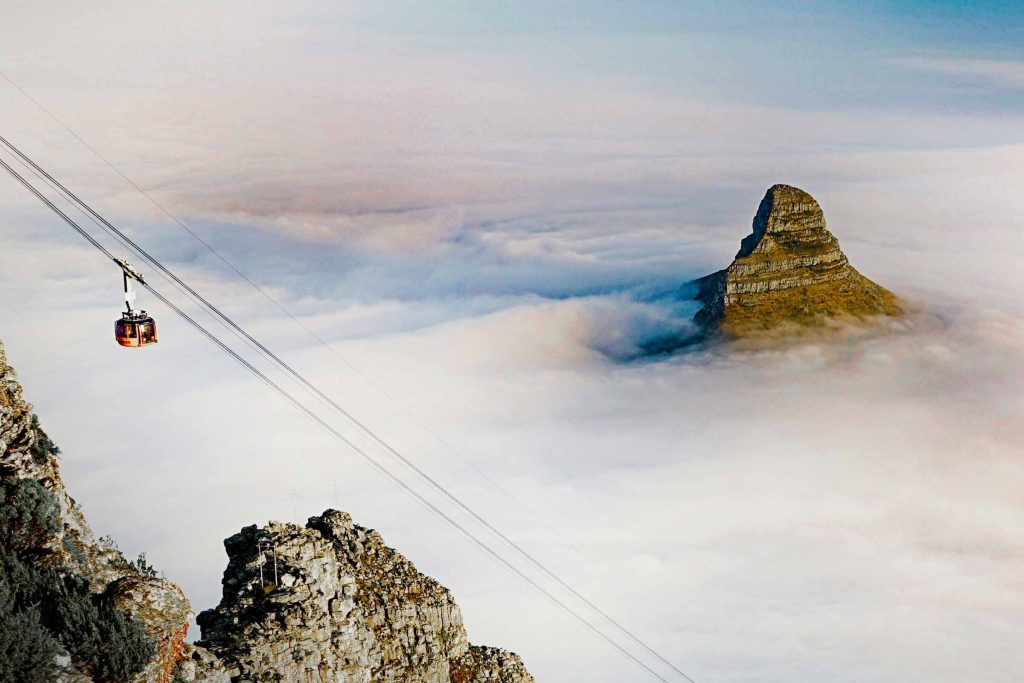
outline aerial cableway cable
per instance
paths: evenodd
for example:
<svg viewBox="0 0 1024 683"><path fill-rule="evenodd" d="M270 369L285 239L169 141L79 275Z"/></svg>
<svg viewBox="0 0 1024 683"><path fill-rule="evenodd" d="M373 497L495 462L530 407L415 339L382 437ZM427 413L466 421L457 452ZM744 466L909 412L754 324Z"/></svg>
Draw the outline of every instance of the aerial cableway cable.
<svg viewBox="0 0 1024 683"><path fill-rule="evenodd" d="M320 416L269 377L148 283L141 283L149 292L181 317L198 332L254 375L276 393L370 465L408 495L462 535L490 557L538 592L548 601L560 609L619 652L659 680L668 683L667 679L601 630L491 547L388 469L367 452L341 433ZM63 220L112 261L118 261L112 253L1 158L1 166Z"/></svg>
<svg viewBox="0 0 1024 683"><path fill-rule="evenodd" d="M408 467L444 496L548 576L651 654L690 682L694 680L675 666L553 572L519 545L468 506L333 400L247 332L141 247L4 138L0 135L0 141L39 177L52 185L94 222L154 266L170 281L195 299L222 324L226 326L250 346L264 355L351 422L361 431ZM95 246L116 262L116 258L8 166L0 160L6 169ZM199 325L148 285L148 289L183 316L194 326ZM204 328L196 327L226 351L236 356L235 352L211 335ZM255 370L250 364L246 363L248 369Z"/></svg>
<svg viewBox="0 0 1024 683"><path fill-rule="evenodd" d="M315 340L433 437L446 449L455 455L472 468L493 487L525 511L536 516L529 508L485 472L482 468L456 448L355 365L287 308L175 215L160 202L66 124L43 104L4 73L0 72L1 77L98 159L219 260L252 287L265 299ZM548 527L548 531L557 536L565 545L570 546L569 541L556 531Z"/></svg>
<svg viewBox="0 0 1024 683"><path fill-rule="evenodd" d="M668 680L645 664L640 658L613 640L578 613L495 550L475 537L472 532L427 499L415 489L381 464L372 456L314 412L282 386L272 380L242 356L152 286L143 282L142 286L168 307L183 318L185 322L227 354L311 420L341 442L402 490L459 532L487 555L514 573L517 578L541 593L544 598L567 613L571 617L657 679L668 683ZM90 235L85 229L48 199L33 185L0 158L0 165L19 182L26 186L45 205L71 226L94 247L116 263L117 258Z"/></svg>
<svg viewBox="0 0 1024 683"><path fill-rule="evenodd" d="M560 533L542 520L540 516L490 476L475 462L464 454L348 359L263 288L175 215L160 202L66 124L55 114L1 70L0 76L93 155L134 189L226 266L251 286L264 298L368 384L380 393L403 413L433 437L441 446L467 464L492 487L530 515L567 548L574 548L571 542ZM652 655L661 658L658 653L648 648ZM669 661L663 660L668 666L675 668ZM645 643L637 641L642 647L647 648Z"/></svg>
<svg viewBox="0 0 1024 683"><path fill-rule="evenodd" d="M8 149L84 212L90 219L160 271L160 273L184 290L205 309L249 345L258 351L358 429L466 514L511 548L523 558L643 649L679 675L692 683L693 679L609 614L563 579L519 544L493 525L407 457L392 446L364 423L326 394L184 281L46 171L4 137L0 135L0 143Z"/></svg>
<svg viewBox="0 0 1024 683"><path fill-rule="evenodd" d="M532 513L527 507L452 445L338 352L314 331L166 208L36 99L4 73L0 71L0 76L132 187L141 194L164 214L252 287L267 300L368 383L379 391L404 413L434 437L443 446L473 468L496 489L526 511ZM529 553L444 490L411 462L404 462L452 501L527 560L555 581L580 601L650 654L684 678L692 681L688 675L587 598L561 579ZM393 455L405 461L404 457L367 430L359 421L299 376L301 381L370 436ZM55 180L50 179L57 187L83 206L87 212L99 216ZM236 336L240 331L248 345L263 346L237 327ZM264 348L274 361L285 367L285 371L298 377L297 373ZM567 546L572 546L562 535L548 527L549 531L555 535ZM217 316L224 317L197 294L193 292ZM0 136L4 144L21 156L20 152ZM228 326L234 326L233 322L227 321ZM38 172L46 173L37 167Z"/></svg>

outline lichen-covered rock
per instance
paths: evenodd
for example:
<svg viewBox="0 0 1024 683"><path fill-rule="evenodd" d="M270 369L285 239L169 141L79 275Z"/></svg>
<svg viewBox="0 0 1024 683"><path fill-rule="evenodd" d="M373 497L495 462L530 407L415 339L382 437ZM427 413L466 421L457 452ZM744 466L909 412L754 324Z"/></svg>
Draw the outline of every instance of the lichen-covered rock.
<svg viewBox="0 0 1024 683"><path fill-rule="evenodd" d="M202 638L199 644L211 650L224 664L233 682L279 681L285 683L441 683L484 681L507 683L533 682L518 656L500 650L470 647L459 609L448 589L418 571L406 558L384 544L377 532L355 525L346 513L331 510L310 519L305 527L273 523L262 529L251 525L224 542L230 560L223 579L223 596L219 606L198 615Z"/></svg>
<svg viewBox="0 0 1024 683"><path fill-rule="evenodd" d="M204 648L186 643L184 647L185 657L179 662L172 683L232 683L223 665L216 656Z"/></svg>
<svg viewBox="0 0 1024 683"><path fill-rule="evenodd" d="M837 240L827 227L823 212L817 202L803 190L787 185L775 185L768 190L755 215L751 234L744 238L735 259L729 267L699 280L700 290L697 298L705 304L695 318L705 329L732 337L745 336L786 326L794 327L820 324L830 318L866 319L875 316L892 316L902 313L901 303L892 293L863 276L850 265Z"/></svg>
<svg viewBox="0 0 1024 683"><path fill-rule="evenodd" d="M128 575L119 579L108 587L107 592L112 599L114 606L128 614L139 622L156 647L157 655L147 668L142 680L157 681L163 683L170 681L178 663L184 659L185 645L191 606L179 587L163 579L148 576Z"/></svg>
<svg viewBox="0 0 1024 683"><path fill-rule="evenodd" d="M526 669L520 657L507 651L496 648L480 646L470 646L469 650L460 660L453 662L451 676L452 683L501 683L516 682L531 683L535 680Z"/></svg>
<svg viewBox="0 0 1024 683"><path fill-rule="evenodd" d="M0 468L7 470L15 470L27 465L26 461L31 461L30 449L33 442L32 413L31 407L23 398L23 391L12 368L7 365L6 352L0 342Z"/></svg>

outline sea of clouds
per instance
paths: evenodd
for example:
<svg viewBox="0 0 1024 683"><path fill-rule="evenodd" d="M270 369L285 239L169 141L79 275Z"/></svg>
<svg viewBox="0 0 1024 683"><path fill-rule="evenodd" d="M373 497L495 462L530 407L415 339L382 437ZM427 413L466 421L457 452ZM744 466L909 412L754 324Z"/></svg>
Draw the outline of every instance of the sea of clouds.
<svg viewBox="0 0 1024 683"><path fill-rule="evenodd" d="M2 132L423 468L699 681L1013 681L1024 663L1018 646L1024 636L1024 243L1024 124L997 109L785 106L733 100L711 88L666 89L588 68L550 45L515 61L516 44L458 46L298 20L269 3L240 28L227 10L199 26L171 23L142 49L160 16L135 9L106 24L110 49L76 54L88 46L65 26L36 47L4 28L18 61L8 72L331 346L327 350L10 88L0 89L9 120ZM140 552L185 589L197 611L216 604L225 559L220 541L245 525L345 509L455 592L473 641L519 651L539 681L638 681L643 674L421 509L145 295L138 302L159 317L161 344L138 354L114 346L109 330L119 308L119 274L14 183L0 183L0 336L47 430L62 448L63 475L98 534L112 534L129 556ZM693 332L685 283L729 263L767 186L792 183L814 194L853 264L912 303L909 319L791 345L706 349L642 358L645 345ZM884 63L895 77L942 84L969 64L895 54ZM988 81L1020 67L983 64ZM25 8L26 26L44 18Z"/></svg>

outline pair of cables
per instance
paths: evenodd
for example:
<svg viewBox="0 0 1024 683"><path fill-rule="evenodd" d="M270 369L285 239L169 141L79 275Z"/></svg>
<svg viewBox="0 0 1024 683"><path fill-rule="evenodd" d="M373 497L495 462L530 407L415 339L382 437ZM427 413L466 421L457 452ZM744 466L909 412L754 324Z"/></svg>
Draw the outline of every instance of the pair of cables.
<svg viewBox="0 0 1024 683"><path fill-rule="evenodd" d="M5 138L0 135L0 144L39 180L62 197L117 242L150 265L167 282L197 304L230 332L342 417L391 457L407 468L445 500L489 532L505 546L596 614L646 653L690 683L694 680L490 522L319 388L181 278L61 183ZM669 683L657 670L603 631L571 605L551 591L445 511L386 467L366 449L361 447L217 336L149 283L142 283L145 288L198 332L278 395L415 500L544 598L657 679ZM44 108L58 123L219 258L240 276L326 347L330 346L255 283L94 150ZM101 243L9 164L0 158L0 166L106 257L116 262L116 257Z"/></svg>

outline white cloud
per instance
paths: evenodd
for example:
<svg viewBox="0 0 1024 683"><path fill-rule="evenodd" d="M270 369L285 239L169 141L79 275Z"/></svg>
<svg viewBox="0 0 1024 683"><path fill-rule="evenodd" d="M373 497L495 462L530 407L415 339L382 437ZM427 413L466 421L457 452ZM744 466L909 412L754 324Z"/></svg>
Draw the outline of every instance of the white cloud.
<svg viewBox="0 0 1024 683"><path fill-rule="evenodd" d="M711 91L655 91L600 74L571 82L486 53L477 59L393 37L385 49L367 32L343 27L339 50L318 55L326 37L279 6L238 25L228 10L193 33L181 25L145 50L147 28L162 16L143 10L111 28L111 51L84 50L86 31L54 34L41 47L27 44L34 31L0 28L24 83L379 384L527 505L529 513L507 499L354 371L308 338L8 90L11 135L324 388L700 680L1011 681L1020 669L1022 520L1024 340L1021 306L1024 204L1016 182L1024 168L1020 117L889 111L810 111L725 102ZM223 539L245 524L293 516L290 490L300 492L299 517L333 505L346 509L455 591L474 641L515 648L541 680L637 681L634 670L458 541L157 306L163 342L144 353L125 353L108 338L119 305L118 276L12 185L1 183L0 334L46 426L64 450L64 476L99 533L112 533L130 554L143 550L203 608L218 598ZM766 186L778 181L803 185L823 203L831 226L859 269L911 298L927 312L923 323L826 344L683 355L644 363L615 363L660 333L685 331L692 304L661 304L653 297L729 261Z"/></svg>

